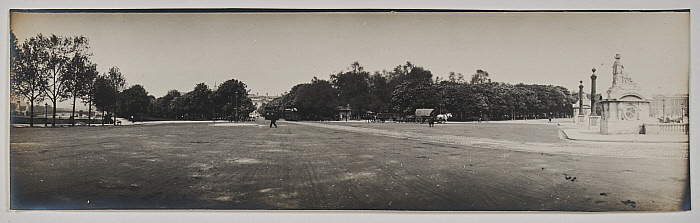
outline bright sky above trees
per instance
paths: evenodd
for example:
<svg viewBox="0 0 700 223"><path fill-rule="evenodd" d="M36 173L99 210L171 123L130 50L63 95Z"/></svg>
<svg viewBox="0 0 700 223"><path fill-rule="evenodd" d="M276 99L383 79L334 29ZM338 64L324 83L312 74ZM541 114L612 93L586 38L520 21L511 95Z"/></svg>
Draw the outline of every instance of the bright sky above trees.
<svg viewBox="0 0 700 223"><path fill-rule="evenodd" d="M290 90L293 85L310 81L314 76L328 80L329 75L347 69L356 60L368 71L389 70L408 61L431 71L436 76L446 78L451 70L469 77L479 69L486 70L494 82L562 85L573 91L581 79L589 91L591 68L597 69L599 91L605 92L612 82L612 65L616 53L622 54L622 62L634 81L651 93L687 93L689 57L689 12L662 13L474 13L269 13L261 14L239 13L222 14L208 13L189 14L97 13L16 13L11 15L11 28L20 41L40 33L68 36L83 35L89 38L93 59L102 73L112 66L118 66L130 85L141 84L154 96L161 97L173 88L184 92L192 90L197 83L203 82L212 87L232 78L244 81L253 93L277 95Z"/></svg>

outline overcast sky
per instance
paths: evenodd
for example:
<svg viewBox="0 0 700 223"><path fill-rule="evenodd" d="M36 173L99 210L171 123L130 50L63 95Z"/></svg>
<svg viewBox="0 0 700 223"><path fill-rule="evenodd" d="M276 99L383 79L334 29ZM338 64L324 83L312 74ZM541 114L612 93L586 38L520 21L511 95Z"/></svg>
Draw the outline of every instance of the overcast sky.
<svg viewBox="0 0 700 223"><path fill-rule="evenodd" d="M575 19L569 19L562 21L550 19L539 25L535 22L528 22L521 18L511 20L506 23L519 23L519 25L509 25L509 27L519 27L524 24L536 25L539 30L548 30L544 37L548 40L530 40L523 39L522 44L512 36L504 35L506 30L497 27L505 24L497 24L481 19L460 21L466 23L482 23L482 25L473 24L464 26L463 30L454 31L462 35L467 35L471 38L477 38L475 33L491 37L508 38L514 38L509 42L515 42L515 49L529 45L546 45L547 41L551 41L551 37L565 35L560 32L552 32L552 30L562 30L576 37L572 43L565 39L556 39L557 45L562 45L568 48L567 44L579 44L586 52L566 52L556 53L555 48L546 47L540 48L533 52L526 52L520 54L533 54L532 57L509 59L509 52L520 52L512 49L500 52L475 52L462 50L456 57L460 59L457 65L439 65L433 66L424 61L412 60L416 64L426 67L438 75L445 76L446 72L453 71L471 74L477 69L484 69L490 72L495 80L509 82L545 82L555 84L560 83L573 91L577 86L578 80L588 78L591 66L596 66L599 74L599 80L598 91L603 91L608 88L611 83L611 68L615 53L624 54L622 59L628 71L634 70L633 77L635 82L641 83L644 88L657 88L663 85L684 83L685 78L675 82L675 75L688 71L683 65L687 59L688 44L683 42L687 36L687 15L679 15L666 19L673 22L660 22L658 16L652 18L630 14L624 14L635 18L628 19L604 17L598 14L592 15L580 15ZM694 34L697 34L699 21L698 13L700 9L698 1L684 0L671 0L657 1L653 0L625 1L594 0L586 1L529 0L516 1L498 0L456 0L434 1L407 0L403 1L371 0L338 1L318 0L297 0L289 1L267 0L250 1L244 0L213 0L199 1L177 0L133 0L111 1L68 0L56 1L31 0L7 0L0 3L0 13L6 19L9 8L427 8L438 9L443 8L472 9L562 9L566 10L575 9L616 9L620 10L633 9L663 9L690 8L693 13L692 24ZM214 222L226 222L233 218L251 221L272 221L282 219L291 222L327 221L353 222L359 219L369 221L406 222L422 222L426 221L447 222L464 221L466 215L459 213L412 213L408 214L386 213L353 212L345 213L303 213L283 212L247 213L207 212L119 212L118 214L105 212L48 213L39 211L30 213L14 212L8 212L0 218L16 221L18 220L39 222L54 221L61 218L65 221L90 222L97 218L119 220L147 219L156 222L181 222L204 219ZM99 21L77 21L83 24L84 29L77 25L70 25L72 29L78 34L90 35L92 50L97 56L92 60L98 60L98 54L106 53L101 51L117 51L135 46L152 45L159 43L141 43L123 40L118 37L112 38L104 37L107 35L119 35L123 32L117 32L115 27L93 25ZM565 214L568 221L577 222L589 222L593 218L601 219L618 222L657 222L672 219L679 222L691 222L698 217L697 212L686 212L684 213L654 213L632 214L609 214L593 216L589 214ZM562 214L552 213L510 213L506 214L500 213L487 213L485 214L469 215L468 218L490 222L499 221L540 222L553 222L560 221ZM390 69L399 64L403 64L406 60L410 60L409 55L396 55L397 59L378 65L370 65L372 61L367 58L348 58L336 63L341 65L330 65L330 63L319 63L315 66L327 65L329 71L318 71L319 77L327 79L328 73L340 70L348 66L352 61L359 61L369 70ZM146 86L150 93L158 97L163 95L167 90L155 90L159 88L165 89L174 88L180 88L173 85L182 85L182 91L190 91L198 81L180 80L174 80L173 78L190 78L170 75L166 78L168 83L176 83L171 86L166 86L157 82L153 83L138 82ZM59 20L55 17L50 19L45 17L40 21L34 20L34 24L25 21L21 24L32 24L23 28L29 34L22 34L28 36L35 36L37 31L29 31L30 27L36 30L41 29L45 31L49 29L59 35L75 35L68 33L66 24L57 22L56 26L50 28L45 24L53 22L44 20ZM127 66L123 58L129 58L129 56L113 55L101 55L99 70L105 72L111 66L118 66L124 70ZM468 42L469 49L482 48L505 48L505 46L498 46L504 41L496 42L489 38L483 43L468 41L465 36L463 42ZM196 79L212 78L212 81L202 80L210 84L230 78L228 75L220 77L216 76L205 75L198 72L190 75ZM659 42L658 40L648 44L644 43L640 44L639 38L650 38L647 33L651 33L657 38L673 38L672 40ZM7 146L9 143L9 119L3 119L6 127L3 131L5 135L3 141ZM520 75L497 74L495 69L506 69L515 70ZM174 33L181 35L190 33L180 31L188 29L176 27L180 24L170 24L169 29L174 29ZM675 54L664 53L656 55L645 51L650 47L654 47L648 52L661 51L657 49L667 49ZM698 35L694 35L693 53L697 55L699 47L697 43ZM536 60L537 64L531 64L523 69L518 67L525 66L517 61L526 61ZM129 83L137 83L137 75L124 73L129 79ZM262 88L246 81L251 90L263 92ZM697 165L692 165L691 179L697 179ZM682 71L673 72L662 69L661 67L676 67ZM696 119L691 119L692 123L690 127L692 132L698 128ZM641 75L640 71L655 79L650 80L635 77ZM130 68L140 70L149 68L140 63ZM102 45L112 49L96 49L96 43L102 41ZM698 153L691 153L691 162L696 164ZM587 39L577 39L582 36L598 38L587 42L581 42ZM700 103L691 103L691 112L699 110L697 105ZM541 77L527 75L529 74L555 74ZM88 32L87 27L94 29L107 29L102 31ZM313 75L300 78L302 82L307 82ZM677 89L665 87L677 91L682 91L687 87L683 85ZM695 69L699 63L697 57L692 60ZM697 74L694 74L693 82L697 87L698 81ZM457 69L442 69L448 66L457 66L462 65ZM481 59L484 55L492 55L496 58ZM1 158L6 165L9 161L9 156ZM9 117L8 107L4 107L5 117ZM429 59L434 55L445 55L437 52L431 52ZM691 134L691 141L696 140L698 134ZM7 87L9 78L6 73L4 82ZM6 173L0 173L3 179L9 179ZM494 67L484 63L495 64L507 64ZM189 29L204 29L205 27L196 26ZM0 193L0 197L7 201L7 196ZM349 50L342 50L350 57L349 52L356 52ZM165 28L165 24L158 24L157 28ZM580 30L580 27L593 27L587 30ZM694 192L699 184L692 184ZM696 102L698 97L691 97L691 101ZM698 96L697 90L693 90L693 96ZM413 49L410 47L401 47L408 51ZM609 26L624 27L618 30ZM123 42L129 43L113 47L113 46ZM166 68L159 67L150 69L161 70ZM696 144L691 144L692 149L697 149ZM486 62L477 64L476 60L481 60ZM147 36L158 35L147 32ZM642 60L634 57L643 57L648 59ZM5 95L6 101L9 97L6 90ZM506 77L519 80L505 80ZM118 24L122 22L112 22L108 24ZM527 40L538 44L528 44ZM276 80L284 76L276 75ZM692 198L696 198L698 193L694 193ZM421 41L410 45L422 44ZM432 37L439 37L442 35L436 34ZM673 45L669 47L661 47L669 44ZM7 21L5 30L9 29ZM119 27L123 29L132 29L127 27ZM339 58L341 54L333 54ZM9 185L8 181L4 181L5 185ZM97 34L105 35L98 38ZM460 49L455 43L455 49ZM323 33L316 33L316 35L323 35ZM122 50L120 51L128 52L131 50ZM0 58L7 58L4 54ZM327 62L330 58L323 58ZM278 87L268 89L277 90ZM9 106L8 102L2 106ZM115 14L109 17L117 17ZM418 24L410 24L414 27ZM676 40L680 37L684 40ZM275 83L281 83L280 79ZM0 188L7 189L1 185ZM567 65L573 63L576 65ZM548 72L539 72L543 70ZM65 16L69 14L61 14ZM700 199L692 199L696 201Z"/></svg>
<svg viewBox="0 0 700 223"><path fill-rule="evenodd" d="M329 80L329 75L345 70L356 60L369 71L389 70L408 61L432 71L434 75L446 78L450 71L470 76L478 69L487 70L493 81L510 83L547 84L566 86L571 91L578 89L579 80L583 80L587 93L590 89L591 69L596 67L598 77L598 92L604 92L612 84L612 65L616 53L622 54L622 62L633 80L650 93L688 93L689 51L689 12L595 12L549 12L527 13L521 12L411 13L330 13L71 13L11 13L11 29L21 41L39 33L66 36L84 35L89 38L93 60L102 74L113 66L119 67L129 85L142 84L151 95L162 97L170 88L185 92L192 90L197 83L203 82L212 87L234 77L246 83L251 93L278 95L301 83L309 82L314 76Z"/></svg>

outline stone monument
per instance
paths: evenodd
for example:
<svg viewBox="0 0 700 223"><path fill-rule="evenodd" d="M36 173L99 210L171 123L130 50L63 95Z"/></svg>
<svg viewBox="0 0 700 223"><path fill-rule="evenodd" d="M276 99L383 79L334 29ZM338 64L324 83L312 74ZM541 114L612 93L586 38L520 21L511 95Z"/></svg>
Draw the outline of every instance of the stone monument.
<svg viewBox="0 0 700 223"><path fill-rule="evenodd" d="M601 118L598 114L596 110L596 103L598 99L597 100L596 91L596 81L597 77L595 73L596 69L594 68L592 69L591 82L591 87L590 106L591 112L589 116L589 128L593 127L597 127L599 126L600 118Z"/></svg>
<svg viewBox="0 0 700 223"><path fill-rule="evenodd" d="M588 123L588 116L589 116L591 112L590 105L590 97L586 94L584 92L583 80L580 81L578 96L578 101L577 103L573 105L574 113L574 123L576 123L580 125L583 125Z"/></svg>
<svg viewBox="0 0 700 223"><path fill-rule="evenodd" d="M624 67L620 60L620 54L616 54L615 58L616 60L613 65L613 82L611 87L606 91L605 98L600 101L602 108L602 115L600 131L603 134L641 134L644 122L650 122L651 119L649 114L651 98L644 95L637 84L633 82L629 74L624 71Z"/></svg>

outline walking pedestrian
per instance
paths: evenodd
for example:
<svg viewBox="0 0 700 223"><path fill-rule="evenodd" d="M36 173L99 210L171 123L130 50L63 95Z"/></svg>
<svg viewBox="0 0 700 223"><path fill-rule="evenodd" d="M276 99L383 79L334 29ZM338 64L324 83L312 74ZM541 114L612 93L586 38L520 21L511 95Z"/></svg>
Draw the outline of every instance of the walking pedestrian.
<svg viewBox="0 0 700 223"><path fill-rule="evenodd" d="M429 118L428 121L429 127L433 127L435 123L434 119L433 118Z"/></svg>
<svg viewBox="0 0 700 223"><path fill-rule="evenodd" d="M270 123L270 127L271 129L274 124L275 128L277 128L276 120L278 119L276 114L272 114L272 116L270 118L271 122Z"/></svg>

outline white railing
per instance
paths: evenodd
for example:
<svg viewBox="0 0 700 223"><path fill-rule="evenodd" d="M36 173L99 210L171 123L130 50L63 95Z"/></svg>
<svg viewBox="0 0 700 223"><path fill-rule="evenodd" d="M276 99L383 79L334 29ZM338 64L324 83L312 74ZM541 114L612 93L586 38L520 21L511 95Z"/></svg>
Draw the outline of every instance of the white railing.
<svg viewBox="0 0 700 223"><path fill-rule="evenodd" d="M655 123L653 124L644 124L643 126L645 134L688 134L689 127L689 123Z"/></svg>

